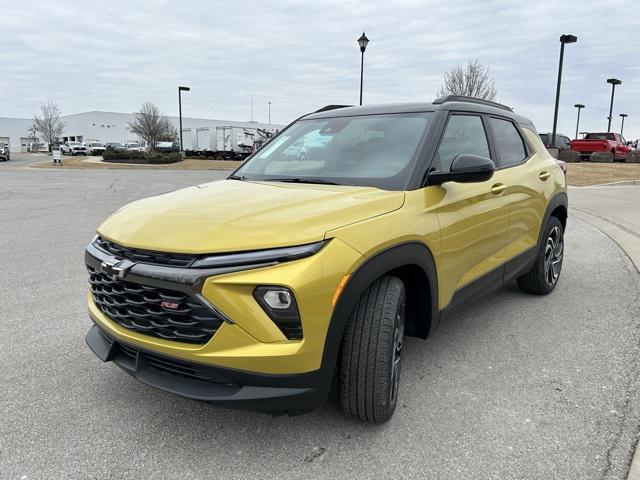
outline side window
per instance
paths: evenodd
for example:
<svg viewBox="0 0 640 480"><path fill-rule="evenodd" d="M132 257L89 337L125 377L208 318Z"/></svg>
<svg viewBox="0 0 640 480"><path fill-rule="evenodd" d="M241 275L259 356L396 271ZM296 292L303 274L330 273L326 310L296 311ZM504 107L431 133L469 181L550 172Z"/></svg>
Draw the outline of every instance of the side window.
<svg viewBox="0 0 640 480"><path fill-rule="evenodd" d="M461 154L471 154L490 158L489 147L481 117L472 115L452 115L449 119L441 142L435 156L432 168L445 172L450 171L450 167L455 157Z"/></svg>
<svg viewBox="0 0 640 480"><path fill-rule="evenodd" d="M495 140L495 144L500 164L503 167L520 163L526 158L527 154L523 140L513 123L509 121L491 117L490 121L494 134Z"/></svg>

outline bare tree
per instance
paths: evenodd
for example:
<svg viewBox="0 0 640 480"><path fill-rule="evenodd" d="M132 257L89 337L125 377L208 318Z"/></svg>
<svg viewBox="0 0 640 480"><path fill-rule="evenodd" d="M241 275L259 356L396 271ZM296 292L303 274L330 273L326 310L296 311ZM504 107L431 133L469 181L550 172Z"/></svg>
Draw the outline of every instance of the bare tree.
<svg viewBox="0 0 640 480"><path fill-rule="evenodd" d="M159 141L174 142L176 142L179 138L178 134L178 130L174 125L169 122L168 128L166 132L159 138Z"/></svg>
<svg viewBox="0 0 640 480"><path fill-rule="evenodd" d="M493 80L489 75L489 68L477 60L475 60L464 67L459 65L444 74L444 83L438 93L438 97L449 94L469 96L489 100L494 100L496 96L496 91Z"/></svg>
<svg viewBox="0 0 640 480"><path fill-rule="evenodd" d="M38 130L34 122L27 130L28 134L29 134L29 138L32 138L37 139L37 136Z"/></svg>
<svg viewBox="0 0 640 480"><path fill-rule="evenodd" d="M169 121L167 117L162 114L157 106L149 102L145 102L141 107L140 111L134 114L135 118L133 122L129 123L129 127L131 132L136 134L145 141L151 151L155 151L157 142L162 141L166 138L175 138L177 135L177 131L174 125Z"/></svg>
<svg viewBox="0 0 640 480"><path fill-rule="evenodd" d="M53 146L53 145L63 133L66 123L61 120L60 116L61 114L59 108L53 102L49 101L42 105L41 106L42 117L34 116L33 127L35 131L40 133L44 141L48 142L49 148L50 152Z"/></svg>

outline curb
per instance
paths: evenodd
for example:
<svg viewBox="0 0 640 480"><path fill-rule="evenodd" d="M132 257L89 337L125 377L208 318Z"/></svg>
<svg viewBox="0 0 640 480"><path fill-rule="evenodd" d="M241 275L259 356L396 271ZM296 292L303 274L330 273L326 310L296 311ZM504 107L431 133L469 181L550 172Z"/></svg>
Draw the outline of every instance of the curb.
<svg viewBox="0 0 640 480"><path fill-rule="evenodd" d="M595 227L614 241L625 253L630 259L635 266L639 274L640 272L640 235L624 226L602 218L586 211L580 210L574 207L570 207L571 214Z"/></svg>
<svg viewBox="0 0 640 480"><path fill-rule="evenodd" d="M632 459L632 460L628 476L627 475L627 480L640 480L640 450L636 446L636 450Z"/></svg>
<svg viewBox="0 0 640 480"><path fill-rule="evenodd" d="M602 187L606 187L629 186L635 186L640 185L640 180L626 180L624 181L620 181L601 184L590 185L580 186L571 186L574 188L585 188Z"/></svg>

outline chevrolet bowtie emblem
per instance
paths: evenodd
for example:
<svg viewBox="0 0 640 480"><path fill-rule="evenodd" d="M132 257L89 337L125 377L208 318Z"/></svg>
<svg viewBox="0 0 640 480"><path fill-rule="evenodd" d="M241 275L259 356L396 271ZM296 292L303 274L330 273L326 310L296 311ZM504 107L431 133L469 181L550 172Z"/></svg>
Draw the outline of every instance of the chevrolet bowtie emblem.
<svg viewBox="0 0 640 480"><path fill-rule="evenodd" d="M124 260L120 261L117 260L113 261L106 260L101 263L101 271L105 274L114 279L123 279L128 272L135 263L128 260Z"/></svg>

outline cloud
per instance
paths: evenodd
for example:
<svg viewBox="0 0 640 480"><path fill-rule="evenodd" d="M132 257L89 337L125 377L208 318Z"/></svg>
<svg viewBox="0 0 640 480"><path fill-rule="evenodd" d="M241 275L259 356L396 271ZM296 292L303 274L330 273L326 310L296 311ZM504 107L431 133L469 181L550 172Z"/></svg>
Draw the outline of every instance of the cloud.
<svg viewBox="0 0 640 480"><path fill-rule="evenodd" d="M27 9L16 2L4 2L0 25L0 116L33 116L42 101L54 100L66 114L91 110L134 111L146 99L158 104L167 114L177 114L177 86L184 83L193 89L183 97L183 111L186 116L249 120L251 96L254 100L254 119L266 121L268 100L272 102L272 119L284 124L302 114L329 103L356 103L358 99L360 54L355 41L364 29L371 40L365 56L365 104L433 99L446 69L476 58L489 65L500 99L534 121L540 131L549 131L552 125L560 33L575 33L580 40L566 49L558 131L572 135L575 129L575 103L587 104L581 118L581 130L606 129L610 89L605 80L613 75L624 80L616 92L614 127L619 128L619 112L629 113L625 128L628 139L640 137L639 35L637 31L638 7L633 1L567 1L555 6L548 2L483 1L449 2L407 1L355 1L204 2L132 2L117 0L98 2L34 0ZM615 28L606 26L613 17Z"/></svg>

